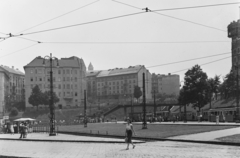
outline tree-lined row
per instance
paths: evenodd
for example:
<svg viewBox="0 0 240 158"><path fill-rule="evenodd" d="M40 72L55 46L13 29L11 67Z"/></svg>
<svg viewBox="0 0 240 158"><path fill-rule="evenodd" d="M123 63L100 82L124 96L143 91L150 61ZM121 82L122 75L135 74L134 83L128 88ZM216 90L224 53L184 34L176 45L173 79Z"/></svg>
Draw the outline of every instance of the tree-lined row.
<svg viewBox="0 0 240 158"><path fill-rule="evenodd" d="M208 78L207 74L203 71L199 65L195 65L189 70L185 73L184 82L184 84L180 91L180 94L178 100L179 103L185 105L191 105L196 108L200 111L202 107L209 103L211 109L211 104L213 97L216 99L220 96L218 96L220 93L221 99L227 99L231 97L235 97L236 95L236 76L235 78L232 71L223 78L223 82L221 84L220 77L221 76L216 75L212 78Z"/></svg>

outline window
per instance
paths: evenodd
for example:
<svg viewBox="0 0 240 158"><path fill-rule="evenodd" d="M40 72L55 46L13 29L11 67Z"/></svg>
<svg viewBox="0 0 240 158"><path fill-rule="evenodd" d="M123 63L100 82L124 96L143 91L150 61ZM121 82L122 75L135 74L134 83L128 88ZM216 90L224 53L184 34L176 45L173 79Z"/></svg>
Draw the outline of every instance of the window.
<svg viewBox="0 0 240 158"><path fill-rule="evenodd" d="M66 70L66 74L69 74L69 70L70 69Z"/></svg>
<svg viewBox="0 0 240 158"><path fill-rule="evenodd" d="M63 70L63 74L65 74L65 70Z"/></svg>
<svg viewBox="0 0 240 158"><path fill-rule="evenodd" d="M67 84L67 89L70 89L70 84Z"/></svg>
<svg viewBox="0 0 240 158"><path fill-rule="evenodd" d="M79 88L78 87L77 83L76 85L75 83L75 89Z"/></svg>
<svg viewBox="0 0 240 158"><path fill-rule="evenodd" d="M65 77L63 77L63 81L65 81Z"/></svg>
<svg viewBox="0 0 240 158"><path fill-rule="evenodd" d="M58 88L61 89L61 84L59 84Z"/></svg>
<svg viewBox="0 0 240 158"><path fill-rule="evenodd" d="M31 77L30 79L31 83L33 81L33 77Z"/></svg>
<svg viewBox="0 0 240 158"><path fill-rule="evenodd" d="M77 82L77 77L75 77L75 82Z"/></svg>
<svg viewBox="0 0 240 158"><path fill-rule="evenodd" d="M63 84L63 89L65 89L65 84Z"/></svg>
<svg viewBox="0 0 240 158"><path fill-rule="evenodd" d="M71 89L73 89L73 85L71 85Z"/></svg>
<svg viewBox="0 0 240 158"><path fill-rule="evenodd" d="M58 77L58 81L61 81L61 77Z"/></svg>
<svg viewBox="0 0 240 158"><path fill-rule="evenodd" d="M70 81L70 79L71 78L67 77L67 81Z"/></svg>
<svg viewBox="0 0 240 158"><path fill-rule="evenodd" d="M61 97L61 92L59 92L58 96Z"/></svg>
<svg viewBox="0 0 240 158"><path fill-rule="evenodd" d="M31 69L30 71L31 75L33 73L33 69Z"/></svg>
<svg viewBox="0 0 240 158"><path fill-rule="evenodd" d="M77 74L77 70L75 70L75 74Z"/></svg>
<svg viewBox="0 0 240 158"><path fill-rule="evenodd" d="M58 70L58 74L61 74L61 70Z"/></svg>
<svg viewBox="0 0 240 158"><path fill-rule="evenodd" d="M38 69L38 73L41 74L42 72L42 70L40 69Z"/></svg>
<svg viewBox="0 0 240 158"><path fill-rule="evenodd" d="M42 81L42 79L43 78L39 77L39 81Z"/></svg>
<svg viewBox="0 0 240 158"><path fill-rule="evenodd" d="M55 82L55 77L53 77L53 82Z"/></svg>
<svg viewBox="0 0 240 158"><path fill-rule="evenodd" d="M37 69L35 69L35 73L37 74Z"/></svg>

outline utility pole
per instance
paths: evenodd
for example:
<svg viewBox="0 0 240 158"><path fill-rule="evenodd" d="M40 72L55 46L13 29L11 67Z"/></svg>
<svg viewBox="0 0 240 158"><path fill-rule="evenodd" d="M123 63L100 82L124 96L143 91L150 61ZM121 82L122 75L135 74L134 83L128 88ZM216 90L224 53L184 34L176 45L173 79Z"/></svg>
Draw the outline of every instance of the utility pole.
<svg viewBox="0 0 240 158"><path fill-rule="evenodd" d="M50 106L49 104L50 112L50 131L49 136L56 136L55 123L55 119L54 102L53 97L54 99L53 90L53 71L52 69L53 65L53 61L56 60L57 62L57 67L59 67L59 65L58 58L54 57L52 57L52 53L50 53L50 56L45 56L43 60L43 64L45 67L45 59L49 59L50 63Z"/></svg>
<svg viewBox="0 0 240 158"><path fill-rule="evenodd" d="M146 102L145 87L145 73L143 73L143 118L142 129L147 129L146 114Z"/></svg>
<svg viewBox="0 0 240 158"><path fill-rule="evenodd" d="M84 127L87 127L87 122L86 109L87 99L86 94L86 90L84 90Z"/></svg>
<svg viewBox="0 0 240 158"><path fill-rule="evenodd" d="M156 109L157 111L156 102L156 97L155 92L156 94L155 87L153 92L154 94L154 118L156 118Z"/></svg>

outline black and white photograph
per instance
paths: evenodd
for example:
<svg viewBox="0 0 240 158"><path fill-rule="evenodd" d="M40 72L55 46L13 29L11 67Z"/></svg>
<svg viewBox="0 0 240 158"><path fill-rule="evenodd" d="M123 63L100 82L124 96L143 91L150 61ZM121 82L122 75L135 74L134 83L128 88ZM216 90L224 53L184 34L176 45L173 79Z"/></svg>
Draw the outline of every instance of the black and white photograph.
<svg viewBox="0 0 240 158"><path fill-rule="evenodd" d="M0 158L240 158L240 152L240 0L0 0Z"/></svg>

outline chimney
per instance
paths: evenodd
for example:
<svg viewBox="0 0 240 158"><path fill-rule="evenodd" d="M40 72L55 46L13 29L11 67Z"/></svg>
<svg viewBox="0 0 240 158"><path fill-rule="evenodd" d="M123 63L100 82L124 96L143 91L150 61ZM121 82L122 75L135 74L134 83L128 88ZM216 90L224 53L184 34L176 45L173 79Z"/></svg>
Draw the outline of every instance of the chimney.
<svg viewBox="0 0 240 158"><path fill-rule="evenodd" d="M168 75L171 75L171 73L168 73Z"/></svg>
<svg viewBox="0 0 240 158"><path fill-rule="evenodd" d="M14 66L12 66L12 69L14 69Z"/></svg>

